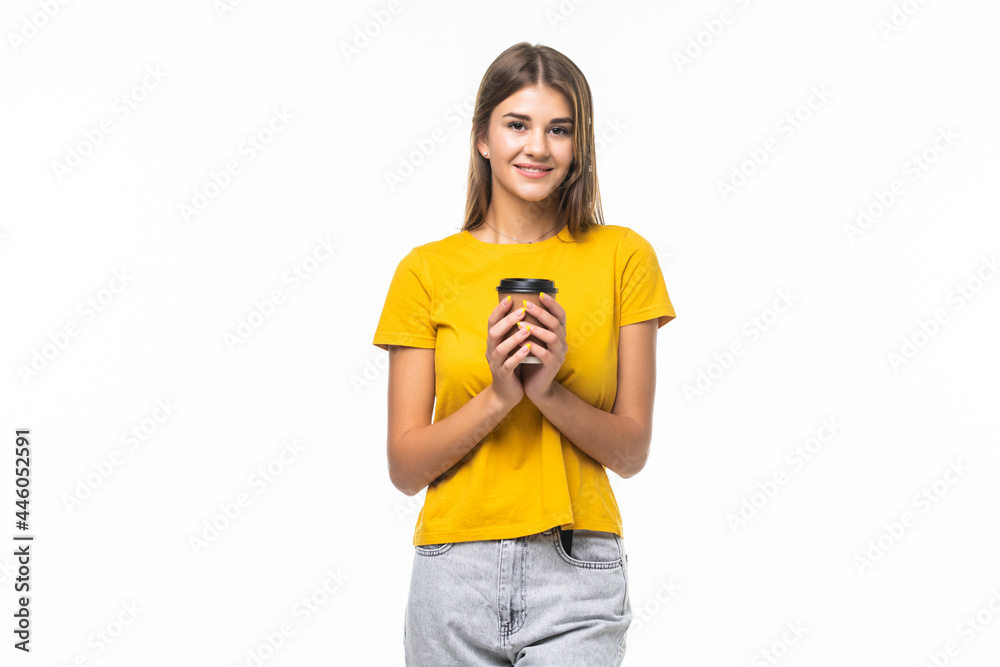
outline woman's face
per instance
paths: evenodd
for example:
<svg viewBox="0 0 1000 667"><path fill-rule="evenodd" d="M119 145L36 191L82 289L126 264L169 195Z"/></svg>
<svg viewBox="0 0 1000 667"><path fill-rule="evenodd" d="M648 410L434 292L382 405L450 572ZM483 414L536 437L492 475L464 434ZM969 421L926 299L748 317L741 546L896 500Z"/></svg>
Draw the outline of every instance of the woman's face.
<svg viewBox="0 0 1000 667"><path fill-rule="evenodd" d="M493 197L498 196L498 187L523 200L535 202L543 200L555 191L566 177L573 159L574 118L569 104L562 94L548 87L533 86L524 88L507 98L494 109L490 118L487 140L478 142L479 154L488 153L493 175ZM545 171L532 171L532 165Z"/></svg>

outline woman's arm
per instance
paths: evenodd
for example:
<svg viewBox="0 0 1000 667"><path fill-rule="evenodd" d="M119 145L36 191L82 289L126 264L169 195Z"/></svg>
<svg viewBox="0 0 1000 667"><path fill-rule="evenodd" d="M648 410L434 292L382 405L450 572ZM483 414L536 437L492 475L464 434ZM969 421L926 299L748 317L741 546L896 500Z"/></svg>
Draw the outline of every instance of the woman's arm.
<svg viewBox="0 0 1000 667"><path fill-rule="evenodd" d="M557 382L553 382L547 395L532 399L535 405L554 426L579 448L597 461L623 478L633 477L646 465L652 434L652 421L655 387L655 346L659 318L620 327L616 401L610 413L590 405Z"/></svg>
<svg viewBox="0 0 1000 667"><path fill-rule="evenodd" d="M458 462L499 424L513 407L505 405L490 385L454 413L436 423L432 423L435 392L434 349L389 345L388 417L387 453L390 479L395 487L408 496L414 496Z"/></svg>

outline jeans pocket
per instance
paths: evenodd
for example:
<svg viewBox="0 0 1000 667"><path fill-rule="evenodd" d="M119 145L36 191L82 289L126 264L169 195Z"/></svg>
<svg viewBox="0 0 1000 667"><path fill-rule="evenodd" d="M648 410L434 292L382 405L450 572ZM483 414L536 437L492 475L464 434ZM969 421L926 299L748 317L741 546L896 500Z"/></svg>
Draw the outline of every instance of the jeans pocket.
<svg viewBox="0 0 1000 667"><path fill-rule="evenodd" d="M620 539L615 533L582 529L574 529L571 551L572 555L567 554L563 546L562 539L558 532L553 532L555 547L561 558L570 564L583 569L613 569L622 565L624 555Z"/></svg>
<svg viewBox="0 0 1000 667"><path fill-rule="evenodd" d="M415 546L415 550L418 555L425 556L435 556L440 555L448 551L455 543L440 543L438 544L432 544Z"/></svg>

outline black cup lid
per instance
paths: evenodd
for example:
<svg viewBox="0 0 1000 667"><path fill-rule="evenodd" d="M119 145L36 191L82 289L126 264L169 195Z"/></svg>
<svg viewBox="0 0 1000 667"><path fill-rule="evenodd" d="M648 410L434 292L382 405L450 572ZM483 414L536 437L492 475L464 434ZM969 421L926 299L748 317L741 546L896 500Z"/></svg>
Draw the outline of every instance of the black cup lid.
<svg viewBox="0 0 1000 667"><path fill-rule="evenodd" d="M499 292L532 293L543 292L553 294L558 293L553 280L539 279L511 278L502 279L500 285L495 289Z"/></svg>

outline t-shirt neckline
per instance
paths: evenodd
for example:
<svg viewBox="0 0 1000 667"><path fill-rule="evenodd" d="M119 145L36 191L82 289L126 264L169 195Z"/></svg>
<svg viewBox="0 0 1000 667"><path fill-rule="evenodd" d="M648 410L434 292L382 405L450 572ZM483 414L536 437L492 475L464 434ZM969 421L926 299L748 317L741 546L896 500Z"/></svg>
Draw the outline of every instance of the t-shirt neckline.
<svg viewBox="0 0 1000 667"><path fill-rule="evenodd" d="M479 249L504 254L530 254L549 249L563 243L572 242L572 236L569 231L569 226L565 225L557 234L545 240L533 243L491 243L482 241L473 237L469 231L464 229L459 232L459 237L468 244Z"/></svg>

